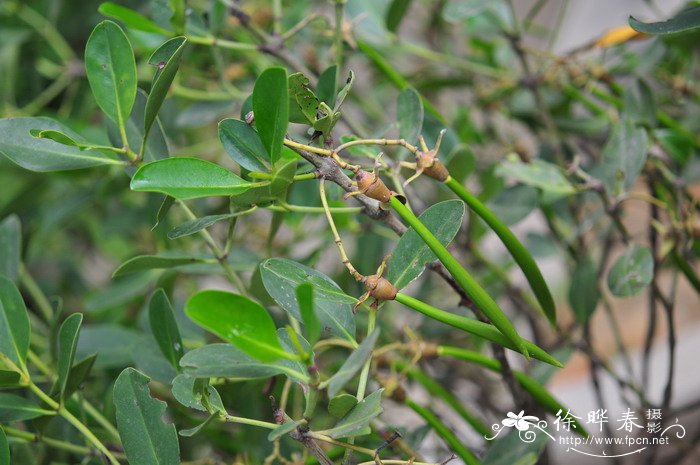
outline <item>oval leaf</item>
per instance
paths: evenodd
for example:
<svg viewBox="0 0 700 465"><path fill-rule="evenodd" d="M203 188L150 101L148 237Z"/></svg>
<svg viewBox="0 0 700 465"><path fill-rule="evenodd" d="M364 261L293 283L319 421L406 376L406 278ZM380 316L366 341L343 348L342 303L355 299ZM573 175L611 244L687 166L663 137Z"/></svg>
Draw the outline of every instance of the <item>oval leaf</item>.
<svg viewBox="0 0 700 465"><path fill-rule="evenodd" d="M222 120L219 124L218 131L220 140L225 150L234 161L247 170L254 171L269 172L271 169L271 164L268 159L267 150L263 144L257 132L249 125L245 122L237 119L230 118Z"/></svg>
<svg viewBox="0 0 700 465"><path fill-rule="evenodd" d="M574 311L577 321L583 324L589 319L594 312L597 306L599 298L598 286L597 282L598 274L597 268L590 258L587 257L578 261L571 278L571 283L569 291L569 301Z"/></svg>
<svg viewBox="0 0 700 465"><path fill-rule="evenodd" d="M631 16L629 18L629 25L636 31L648 34L657 35L663 35L679 33L689 31L700 28L700 6L694 6L680 12L670 19L666 21L650 23L643 23Z"/></svg>
<svg viewBox="0 0 700 465"><path fill-rule="evenodd" d="M83 315L79 313L74 313L67 318L60 327L58 337L58 351L57 370L60 396L61 400L65 399L66 390L68 383L70 372L73 366L80 329L83 319Z"/></svg>
<svg viewBox="0 0 700 465"><path fill-rule="evenodd" d="M179 361L184 354L184 350L182 341L172 307L164 290L162 289L157 289L152 296L149 303L149 321L152 332L164 356L179 373L180 369Z"/></svg>
<svg viewBox="0 0 700 465"><path fill-rule="evenodd" d="M272 163L279 159L287 129L289 114L288 82L286 70L280 67L273 67L265 70L257 79L254 87L252 99L256 128L265 147Z"/></svg>
<svg viewBox="0 0 700 465"><path fill-rule="evenodd" d="M371 394L361 401L342 419L332 428L327 430L321 431L319 433L328 435L336 439L346 437L357 436L365 433L367 427L370 421L380 414L383 410L381 406L381 396L384 389L379 389Z"/></svg>
<svg viewBox="0 0 700 465"><path fill-rule="evenodd" d="M0 422L10 422L28 420L47 415L55 415L54 411L43 409L32 401L18 395L9 393L0 393Z"/></svg>
<svg viewBox="0 0 700 465"><path fill-rule="evenodd" d="M168 90L177 72L187 40L185 37L176 37L169 40L155 50L149 59L148 63L157 67L157 69L145 107L144 122L144 138L147 138L151 128L162 105L167 95Z"/></svg>
<svg viewBox="0 0 700 465"><path fill-rule="evenodd" d="M299 285L296 289L296 295L301 315L301 319L306 329L307 338L312 346L319 339L321 331L320 323L314 309L313 286L312 284L307 282Z"/></svg>
<svg viewBox="0 0 700 465"><path fill-rule="evenodd" d="M0 152L16 164L28 170L41 172L79 169L108 164L123 164L122 161L97 154L93 152L83 152L77 147L62 144L51 139L33 137L29 131L36 130L54 130L66 134L76 141L83 141L83 138L58 122L49 118L39 117L24 117L22 118L10 118L0 119Z"/></svg>
<svg viewBox="0 0 700 465"><path fill-rule="evenodd" d="M302 283L309 282L314 286L314 307L318 318L324 330L343 338L354 341L355 325L352 309L356 299L344 293L335 282L322 273L291 260L272 258L259 264L264 286L272 298L297 321L302 321L302 317L295 292L297 287Z"/></svg>
<svg viewBox="0 0 700 465"><path fill-rule="evenodd" d="M159 26L148 18L129 8L110 2L105 2L99 6L98 11L105 16L113 18L122 21L128 28L145 32L156 33L170 36L171 32Z"/></svg>
<svg viewBox="0 0 700 465"><path fill-rule="evenodd" d="M132 465L180 465L178 440L174 425L163 423L162 419L166 408L166 403L151 397L148 386L149 378L133 368L126 368L118 377L114 386L114 403L116 410L117 427L128 461Z"/></svg>
<svg viewBox="0 0 700 465"><path fill-rule="evenodd" d="M397 106L397 115L399 130L399 137L411 143L417 141L423 127L424 111L422 102L420 96L416 90L412 88L406 88L399 94Z"/></svg>
<svg viewBox="0 0 700 465"><path fill-rule="evenodd" d="M654 261L651 250L647 247L634 245L621 256L617 259L611 268L608 277L608 286L613 294L619 297L628 297L636 295L652 282L654 271Z"/></svg>
<svg viewBox="0 0 700 465"><path fill-rule="evenodd" d="M125 127L127 121L136 97L137 85L137 78L135 60L132 48L126 36L120 27L112 21L103 21L94 28L87 42L85 52L85 64L87 77L95 99L100 107L106 115L121 127Z"/></svg>
<svg viewBox="0 0 700 465"><path fill-rule="evenodd" d="M243 296L228 292L216 290L205 290L194 294L187 302L185 306L185 313L198 325L224 339L258 360L270 362L283 358L296 358L284 351L277 337L275 324L266 309L255 302Z"/></svg>
<svg viewBox="0 0 700 465"><path fill-rule="evenodd" d="M196 158L170 158L143 165L135 173L131 182L131 189L137 191L162 193L180 200L213 196L227 196L239 194L251 188L252 185L219 165Z"/></svg>
<svg viewBox="0 0 700 465"><path fill-rule="evenodd" d="M404 288L422 273L426 264L437 259L434 254L412 227L400 239L391 255L388 265L387 279L398 289ZM465 211L464 203L459 200L449 200L435 204L423 212L419 217L420 221L429 229L442 245L446 246L453 240L460 228Z"/></svg>
<svg viewBox="0 0 700 465"><path fill-rule="evenodd" d="M351 354L345 361L339 370L329 379L328 390L329 397L335 397L338 393L355 375L362 367L369 358L376 343L379 334L379 330L377 327Z"/></svg>
<svg viewBox="0 0 700 465"><path fill-rule="evenodd" d="M27 310L20 294L13 282L3 276L0 276L0 353L4 354L20 368L24 368L27 353L29 348L30 334L30 325Z"/></svg>

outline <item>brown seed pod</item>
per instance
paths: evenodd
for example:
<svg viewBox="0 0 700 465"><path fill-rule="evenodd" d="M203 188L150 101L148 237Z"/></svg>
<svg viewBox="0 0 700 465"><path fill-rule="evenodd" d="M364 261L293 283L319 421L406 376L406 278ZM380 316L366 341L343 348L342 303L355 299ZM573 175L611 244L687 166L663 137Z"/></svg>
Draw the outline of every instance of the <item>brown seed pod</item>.
<svg viewBox="0 0 700 465"><path fill-rule="evenodd" d="M417 165L419 169L422 168L422 172L426 175L443 183L449 177L449 173L447 169L437 157L434 151L429 152L419 152L417 159Z"/></svg>
<svg viewBox="0 0 700 465"><path fill-rule="evenodd" d="M384 203L388 202L393 194L391 192L378 175L363 170L359 170L356 175L357 184L360 192L369 197Z"/></svg>
<svg viewBox="0 0 700 465"><path fill-rule="evenodd" d="M370 296L379 301L394 300L398 292L398 289L386 279L376 274L367 277L365 281L365 287Z"/></svg>

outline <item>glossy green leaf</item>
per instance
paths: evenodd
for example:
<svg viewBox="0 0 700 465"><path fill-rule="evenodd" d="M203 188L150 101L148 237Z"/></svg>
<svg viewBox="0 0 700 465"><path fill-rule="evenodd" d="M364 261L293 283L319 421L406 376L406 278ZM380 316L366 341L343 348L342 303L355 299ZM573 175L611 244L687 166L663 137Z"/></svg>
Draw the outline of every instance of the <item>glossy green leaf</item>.
<svg viewBox="0 0 700 465"><path fill-rule="evenodd" d="M247 170L254 171L269 172L272 166L267 151L255 129L242 120L229 118L223 120L219 123L218 130L220 140L225 150L234 161Z"/></svg>
<svg viewBox="0 0 700 465"><path fill-rule="evenodd" d="M8 442L2 426L0 426L0 465L11 465L10 458L10 451Z"/></svg>
<svg viewBox="0 0 700 465"><path fill-rule="evenodd" d="M406 88L401 91L398 98L397 109L397 115L399 131L399 137L413 144L417 141L422 129L424 116L424 111L422 102L420 96L416 90L412 88Z"/></svg>
<svg viewBox="0 0 700 465"><path fill-rule="evenodd" d="M700 6L694 6L681 11L672 18L665 21L649 23L643 23L631 16L629 18L629 24L635 31L653 35L663 35L674 34L691 31L700 28Z"/></svg>
<svg viewBox="0 0 700 465"><path fill-rule="evenodd" d="M386 26L388 31L396 32L405 16L411 4L412 0L392 0L392 1L387 10L386 17Z"/></svg>
<svg viewBox="0 0 700 465"><path fill-rule="evenodd" d="M280 67L273 67L265 70L257 79L254 87L252 101L256 128L262 142L266 149L272 163L279 159L287 129L289 117L289 108L288 85L286 70Z"/></svg>
<svg viewBox="0 0 700 465"><path fill-rule="evenodd" d="M312 124L316 120L320 102L318 98L309 87L310 80L301 73L295 73L288 76L288 89L290 101L289 108L289 121L302 124Z"/></svg>
<svg viewBox="0 0 700 465"><path fill-rule="evenodd" d="M154 269L166 269L181 266L199 263L203 263L203 260L198 258L185 256L151 255L140 255L132 258L121 264L113 273L113 277L123 276L124 275Z"/></svg>
<svg viewBox="0 0 700 465"><path fill-rule="evenodd" d="M165 218L172 207L175 201L174 197L168 196L164 196L163 200L160 206L156 215L156 220L154 225L150 230L154 230Z"/></svg>
<svg viewBox="0 0 700 465"><path fill-rule="evenodd" d="M640 127L635 126L631 120L624 120L615 126L609 139L602 151L602 161L599 167L601 179L612 195L617 195L630 188L640 174L646 160L649 140L646 130Z"/></svg>
<svg viewBox="0 0 700 465"><path fill-rule="evenodd" d="M149 321L152 333L161 351L165 357L179 373L180 369L179 361L184 354L184 349L181 337L170 301L163 289L157 289L153 294L149 302Z"/></svg>
<svg viewBox="0 0 700 465"><path fill-rule="evenodd" d="M24 367L29 346L30 338L30 326L28 314L22 297L14 283L5 277L0 275L0 353L4 354L20 368Z"/></svg>
<svg viewBox="0 0 700 465"><path fill-rule="evenodd" d="M16 283L19 276L22 243L21 245L21 224L18 216L13 214L6 217L0 224L0 276L4 276Z"/></svg>
<svg viewBox="0 0 700 465"><path fill-rule="evenodd" d="M235 379L249 379L266 378L282 374L304 383L308 382L308 375L303 371L298 371L296 366L291 365L291 360L281 360L270 363L263 363L251 357L233 345L227 344L210 344L203 347L187 352L180 361L185 373L191 376L201 378L217 377Z"/></svg>
<svg viewBox="0 0 700 465"><path fill-rule="evenodd" d="M282 152L283 157L275 163L272 169L272 177L268 184L260 187L253 188L242 194L231 198L232 204L244 207L248 207L280 199L286 201L286 194L289 187L293 183L293 178L296 173L297 157L287 157L291 149L284 147Z"/></svg>
<svg viewBox="0 0 700 465"><path fill-rule="evenodd" d="M141 334L138 338L137 342L131 346L131 358L133 362L131 365L153 380L167 385L171 383L178 373L169 360L163 355L157 342L152 335Z"/></svg>
<svg viewBox="0 0 700 465"><path fill-rule="evenodd" d="M105 2L99 6L98 11L105 16L122 21L128 28L145 32L156 33L164 35L171 35L171 32L159 26L148 18L129 8L110 2Z"/></svg>
<svg viewBox="0 0 700 465"><path fill-rule="evenodd" d="M144 122L144 138L147 138L152 126L161 107L167 95L169 87L174 79L178 69L187 40L185 37L176 37L169 40L155 50L149 59L148 63L157 67L157 69L145 107Z"/></svg>
<svg viewBox="0 0 700 465"><path fill-rule="evenodd" d="M119 376L115 382L113 395L116 412L117 426L128 462L132 465L180 465L178 440L174 425L164 423L162 418L166 409L166 403L151 397L148 386L149 378L132 368L126 368Z"/></svg>
<svg viewBox="0 0 700 465"><path fill-rule="evenodd" d="M617 259L611 268L608 275L608 287L615 296L622 297L631 297L641 292L645 287L651 283L654 275L654 260L651 250L647 247L634 244L628 250Z"/></svg>
<svg viewBox="0 0 700 465"><path fill-rule="evenodd" d="M296 296L301 316L301 320L304 325L306 330L307 338L312 346L319 339L321 332L321 326L314 308L314 289L312 284L308 282L299 285L296 289Z"/></svg>
<svg viewBox="0 0 700 465"><path fill-rule="evenodd" d="M566 195L576 193L573 185L568 181L563 172L557 165L538 159L534 159L529 163L525 163L519 160L516 155L510 155L507 159L499 164L496 169L496 174L500 176L511 177L524 184L539 188L546 192L561 195Z"/></svg>
<svg viewBox="0 0 700 465"><path fill-rule="evenodd" d="M357 436L365 433L370 421L380 414L383 410L381 406L381 398L383 389L379 389L368 396L361 401L344 417L332 428L327 430L318 432L324 434L336 439L340 438Z"/></svg>
<svg viewBox="0 0 700 465"><path fill-rule="evenodd" d="M337 284L325 275L313 269L287 259L272 258L261 263L260 268L264 286L272 298L297 321L301 321L302 317L296 297L296 289L301 283L310 282L314 287L314 307L318 318L324 330L334 335L353 341L355 332L355 323L352 308L356 300L342 291Z"/></svg>
<svg viewBox="0 0 700 465"><path fill-rule="evenodd" d="M174 228L168 232L168 239L175 239L194 234L213 225L217 222L233 218L240 215L240 213L230 213L232 214L211 215L195 219L195 220L188 221Z"/></svg>
<svg viewBox="0 0 700 465"><path fill-rule="evenodd" d="M108 20L100 23L93 29L85 48L85 64L87 77L95 99L100 107L107 116L121 127L125 127L136 97L137 85L137 78L135 60L131 45L121 28L113 22Z"/></svg>
<svg viewBox="0 0 700 465"><path fill-rule="evenodd" d="M59 330L58 339L58 352L57 369L59 390L62 401L65 398L70 372L73 366L80 329L83 319L83 315L79 313L73 313L64 321Z"/></svg>
<svg viewBox="0 0 700 465"><path fill-rule="evenodd" d="M42 409L39 405L32 401L18 395L9 393L0 393L0 422L5 422L7 423L17 421L28 420L47 415L55 415L55 411Z"/></svg>
<svg viewBox="0 0 700 465"><path fill-rule="evenodd" d="M273 441L291 432L301 425L304 424L304 420L298 420L294 421L289 421L282 424L278 427L270 431L268 435L268 440Z"/></svg>
<svg viewBox="0 0 700 465"><path fill-rule="evenodd" d="M251 184L221 166L204 160L193 158L170 158L146 164L140 167L134 175L131 181L131 189L135 191L150 192L156 192L169 195L179 200L213 196L227 196L239 194L251 188Z"/></svg>
<svg viewBox="0 0 700 465"><path fill-rule="evenodd" d="M56 130L47 130L33 129L29 131L31 135L36 138L43 138L52 140L60 144L69 146L80 147L78 148L85 147L85 145L79 143L69 136L68 135Z"/></svg>
<svg viewBox="0 0 700 465"><path fill-rule="evenodd" d="M58 131L79 142L85 142L82 137L56 121L45 117L0 118L0 152L13 162L25 169L42 172L79 169L108 164L123 164L122 161L92 152L85 152L76 147L65 145L50 139L32 137L30 131L35 130L43 131L48 130Z"/></svg>
<svg viewBox="0 0 700 465"><path fill-rule="evenodd" d="M329 379L328 388L328 393L329 397L335 397L339 392L360 370L369 358L376 343L379 333L378 327L355 349L345 361L337 372Z"/></svg>
<svg viewBox="0 0 700 465"><path fill-rule="evenodd" d="M292 354L287 353L282 347L278 339L274 322L266 309L255 302L243 296L224 291L214 290L205 290L197 293L190 297L185 306L185 313L198 325L224 339L258 360L272 362L281 358L293 358Z"/></svg>
<svg viewBox="0 0 700 465"><path fill-rule="evenodd" d="M421 275L427 263L436 260L436 256L416 232L411 227L399 240L388 262L388 269L386 277L393 285L399 289L404 288L415 279ZM440 243L446 246L453 240L460 228L465 211L464 203L459 200L448 200L432 205L419 216L420 221L430 230Z"/></svg>
<svg viewBox="0 0 700 465"><path fill-rule="evenodd" d="M120 368L133 363L132 354L132 347L136 344L140 342L139 333L115 324L101 324L97 325L86 325L81 330L77 348L77 357L87 357L93 354L97 354L98 356L95 362L95 368Z"/></svg>
<svg viewBox="0 0 700 465"><path fill-rule="evenodd" d="M94 365L97 358L97 354L92 354L74 364L70 371L65 385L64 394L64 398L67 398L77 391L85 381L89 375Z"/></svg>
<svg viewBox="0 0 700 465"><path fill-rule="evenodd" d="M328 406L328 411L333 417L338 418L343 418L351 410L357 405L358 401L356 396L346 393L342 393L330 399Z"/></svg>
<svg viewBox="0 0 700 465"><path fill-rule="evenodd" d="M589 320L596 308L600 297L597 283L598 273L598 269L590 258L586 257L577 261L572 277L568 295L570 304L579 323L583 324Z"/></svg>
<svg viewBox="0 0 700 465"><path fill-rule="evenodd" d="M215 410L209 413L220 412L225 412L224 406L217 390L207 382L205 384L208 399L204 399L201 393L195 393L197 378L191 376L186 374L181 374L174 379L172 385L172 391L173 395L177 401L186 407L202 411L209 411L208 406Z"/></svg>

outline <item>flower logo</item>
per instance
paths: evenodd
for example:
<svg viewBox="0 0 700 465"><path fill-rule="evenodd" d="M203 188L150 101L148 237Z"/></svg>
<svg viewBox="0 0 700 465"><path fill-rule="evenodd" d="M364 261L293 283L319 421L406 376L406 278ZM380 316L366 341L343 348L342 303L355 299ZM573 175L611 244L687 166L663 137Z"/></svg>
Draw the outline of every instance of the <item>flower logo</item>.
<svg viewBox="0 0 700 465"><path fill-rule="evenodd" d="M535 423L539 421L539 418L535 416L524 415L524 410L521 410L517 415L512 412L507 412L507 418L502 420L502 424L507 427L516 427L520 431L525 431L529 430L530 426Z"/></svg>

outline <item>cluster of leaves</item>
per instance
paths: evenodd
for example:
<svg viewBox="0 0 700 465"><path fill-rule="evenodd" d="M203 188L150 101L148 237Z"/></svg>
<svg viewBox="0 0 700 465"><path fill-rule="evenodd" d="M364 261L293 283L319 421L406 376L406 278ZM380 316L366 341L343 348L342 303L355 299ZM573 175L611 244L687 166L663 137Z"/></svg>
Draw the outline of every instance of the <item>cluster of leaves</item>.
<svg viewBox="0 0 700 465"><path fill-rule="evenodd" d="M699 290L695 268L697 205L687 187L697 172L698 129L690 117L698 104L676 105L663 80L693 72L695 56L685 40L697 27L697 7L660 26L630 21L642 33L672 35L651 45L653 60L643 60L622 40L591 70L573 57L551 63L548 71L533 75L520 42L527 29L504 2L442 2L429 8L435 24L456 23L454 35L467 34L471 55L465 59L394 40L414 2L337 1L335 28L311 13L307 2L258 6L272 17L256 17L216 0L204 10L173 0L152 2L139 11L108 2L98 8L104 19L85 38L83 63L59 31L31 5L4 5L2 22L20 19L28 28L0 32L15 37L0 56L8 64L16 63L32 33L43 38L49 50L35 52L37 67L51 84L45 91L2 89L4 118L0 122L0 176L7 192L0 201L0 436L0 463L42 463L52 448L88 463L174 464L211 456L224 461L244 454L257 460L330 463L350 450L372 458L385 449L407 461L415 459L430 429L467 464L502 463L513 450L508 438L493 442L481 458L429 408L434 401L444 403L481 436L493 414L451 394L452 380L428 375L417 361L426 360L453 373L468 373L463 361L501 374L517 408L532 405L544 414L568 410L543 387L556 365L577 345L596 358L589 333L558 327L555 301L535 260L558 255L571 275L567 297L574 314L574 329L587 327L600 304L650 291L653 313L660 302L672 322L674 290L662 291L657 277L666 266ZM356 176L367 164L409 200L409 208L396 199L378 201L365 189L360 208L339 201L340 188L355 193L347 175ZM644 241L626 228L624 214L628 200L640 198L654 207ZM468 105L431 105L453 85L471 88L486 126L478 126ZM539 342L545 315L563 344L543 348L521 337L511 321L528 320ZM441 185L425 174L405 187L429 151L422 137L441 146L432 153L449 174ZM513 134L496 123L504 115L530 135L507 156L476 162L475 151L506 153ZM374 297L369 278L385 279L393 288L392 301L357 307L361 284ZM509 228L537 210L546 218L547 232L520 240ZM413 410L423 423L386 424L381 414L386 407ZM377 71L342 72L348 45ZM294 47L324 42L334 51L300 63ZM422 74L397 64L403 53L431 61L430 71ZM479 250L493 230L509 253L493 258ZM510 368L503 348L533 357L522 372ZM523 463L535 463L543 444L517 444ZM432 396L427 406L407 394L407 386L419 386ZM342 15L368 15L351 34ZM354 239L347 259L337 228ZM524 62L521 87L510 64L517 58ZM471 173L482 189L477 196L464 187ZM352 282L337 257L334 242L341 245L342 261L360 283ZM519 286L509 274L516 266L530 286ZM370 274L389 250L388 271ZM637 388L640 407L657 404ZM674 83L677 93L693 93L686 82ZM90 124L98 107L106 127ZM403 439L383 442L390 431L401 431ZM445 303L451 285L460 305ZM485 393L491 391L480 376L470 376ZM396 122L387 127L389 107L396 107ZM411 283L411 291L441 308L402 292ZM333 182L328 204L323 182ZM359 109L368 119L359 124L354 116ZM211 123L218 123L218 140L211 136ZM497 357L484 356L487 341ZM226 27L229 14L241 27ZM653 82L640 76L653 67ZM222 422L241 424L230 433ZM411 309L426 317L408 320ZM414 328L395 327L406 318ZM638 192L641 177L650 192Z"/></svg>

